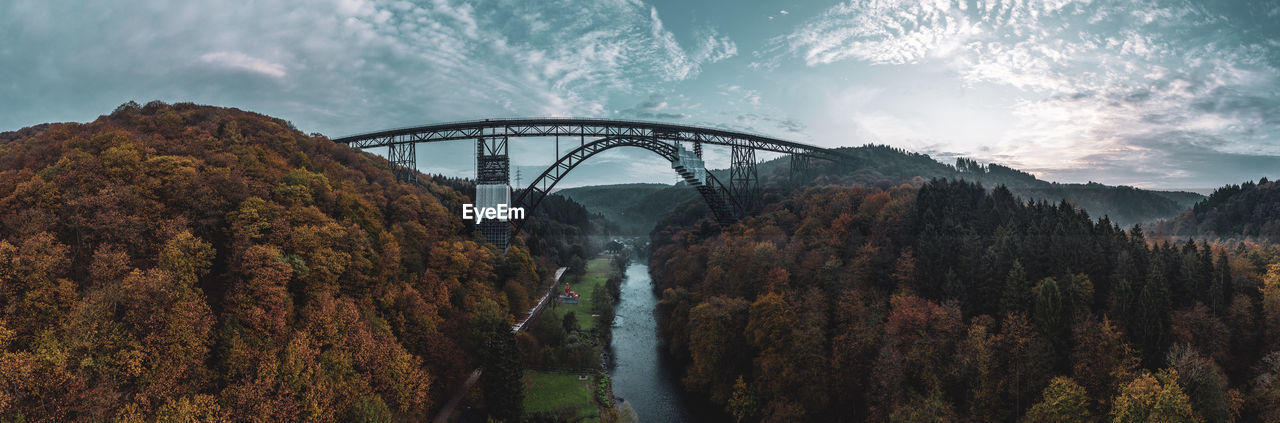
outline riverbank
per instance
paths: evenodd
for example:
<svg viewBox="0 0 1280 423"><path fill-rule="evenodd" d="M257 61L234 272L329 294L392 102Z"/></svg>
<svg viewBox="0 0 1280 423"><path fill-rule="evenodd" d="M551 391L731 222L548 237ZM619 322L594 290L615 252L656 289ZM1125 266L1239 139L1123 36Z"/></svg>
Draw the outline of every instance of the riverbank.
<svg viewBox="0 0 1280 423"><path fill-rule="evenodd" d="M574 301L554 301L537 317L529 323L528 332L518 335L527 369L523 375L525 419L534 420L585 422L601 421L614 422L617 418L609 376L601 369L611 334L617 286L621 282L624 259L606 255L590 259L581 275L569 274L564 277ZM554 295L562 296L566 290L563 285L555 288Z"/></svg>

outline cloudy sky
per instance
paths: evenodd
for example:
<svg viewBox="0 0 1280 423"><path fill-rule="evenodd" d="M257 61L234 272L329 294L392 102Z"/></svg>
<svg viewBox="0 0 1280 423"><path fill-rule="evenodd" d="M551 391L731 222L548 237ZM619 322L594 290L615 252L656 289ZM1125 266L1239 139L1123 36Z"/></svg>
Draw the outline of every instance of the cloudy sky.
<svg viewBox="0 0 1280 423"><path fill-rule="evenodd" d="M861 0L847 1L529 0L344 0L231 2L4 0L0 12L0 132L51 121L90 121L127 101L185 101L247 109L290 120L302 130L333 136L442 121L513 116L587 116L655 120L747 130L824 146L881 143L927 153L948 163L959 155L1009 165L1057 182L1098 182L1156 188L1200 189L1280 174L1280 6L1280 1L1183 2L969 0L925 2ZM564 181L567 185L676 180L666 163L642 151L615 150L603 154ZM422 170L470 176L472 146L463 143L419 148ZM546 140L529 140L514 147L513 160L527 174L553 160Z"/></svg>

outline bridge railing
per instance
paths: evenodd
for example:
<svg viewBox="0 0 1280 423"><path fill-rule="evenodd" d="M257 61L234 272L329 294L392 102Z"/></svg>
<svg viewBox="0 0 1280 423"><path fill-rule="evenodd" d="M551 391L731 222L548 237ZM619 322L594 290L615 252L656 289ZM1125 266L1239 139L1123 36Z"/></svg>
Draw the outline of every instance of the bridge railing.
<svg viewBox="0 0 1280 423"><path fill-rule="evenodd" d="M623 126L629 125L652 126L668 126L683 127L691 129L707 129L724 131L751 137L765 139L770 139L787 142L776 137L748 130L720 125L708 126L693 126L672 122L631 119L594 118L586 117L535 117L509 117L451 121L420 125L415 125L391 128L375 131L356 133L330 138L335 141L343 139L365 137L380 134L438 127L444 127L490 123L503 123L538 120L555 121L577 121L594 122L605 125L612 124Z"/></svg>

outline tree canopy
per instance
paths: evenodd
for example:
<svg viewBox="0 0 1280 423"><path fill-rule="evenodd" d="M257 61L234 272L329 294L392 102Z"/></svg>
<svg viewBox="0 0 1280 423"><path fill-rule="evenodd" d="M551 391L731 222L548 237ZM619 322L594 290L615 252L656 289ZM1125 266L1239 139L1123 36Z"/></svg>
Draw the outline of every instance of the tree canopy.
<svg viewBox="0 0 1280 423"><path fill-rule="evenodd" d="M418 186L395 183L384 159L300 132L283 120L233 109L154 102L143 106L128 104L93 122L42 125L0 135L0 421L184 420L373 421L426 419L481 360L475 352L488 347L515 348L509 333L498 337L493 327L510 328L513 313L523 313L549 266L562 255L585 254L581 242L588 228L557 238L579 246L539 243L543 255L531 255L522 238L505 256L479 240L455 213L458 204L470 201L464 183L426 178ZM501 416L512 416L509 404L490 404ZM551 206L546 213L571 215L573 210ZM495 375L519 374L506 362Z"/></svg>

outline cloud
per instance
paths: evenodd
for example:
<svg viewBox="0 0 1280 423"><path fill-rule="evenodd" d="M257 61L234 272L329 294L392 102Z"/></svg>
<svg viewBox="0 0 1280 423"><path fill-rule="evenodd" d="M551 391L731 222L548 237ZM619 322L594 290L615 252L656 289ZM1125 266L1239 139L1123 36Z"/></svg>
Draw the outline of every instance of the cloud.
<svg viewBox="0 0 1280 423"><path fill-rule="evenodd" d="M283 65L252 57L239 52L233 52L219 51L204 54L200 57L201 61L210 65L251 72L279 78L286 75L285 67Z"/></svg>
<svg viewBox="0 0 1280 423"><path fill-rule="evenodd" d="M302 129L335 135L428 122L503 116L615 116L743 127L821 143L861 143L868 139L985 157L1041 170L1040 174L1078 177L1088 166L1175 157L1232 157L1280 152L1280 71L1280 34L1272 19L1280 13L1274 2L1092 1L957 0L953 1L848 0L811 16L779 10L766 17L783 33L758 46L739 36L743 24L760 36L758 15L741 18L750 22L695 21L639 0L561 0L548 2L433 0L261 0L250 5L158 0L99 2L9 0L0 9L0 95L0 131L47 121L88 121L128 100L188 101L245 108L289 119ZM1127 163L1146 181L1158 181L1157 174L1178 175L1172 165ZM842 93L883 88L870 104L840 98ZM1157 156L1163 142L1178 156ZM1192 170L1209 181L1215 169ZM739 69L740 55L749 51L747 69ZM710 101L714 112L698 107Z"/></svg>
<svg viewBox="0 0 1280 423"><path fill-rule="evenodd" d="M777 133L786 136L793 136L804 133L808 127L803 123L793 119L780 117L768 114L755 112L738 114L732 117L731 124L706 124L706 126L722 127L728 129L765 134Z"/></svg>
<svg viewBox="0 0 1280 423"><path fill-rule="evenodd" d="M1130 142L1122 147L1096 152L1079 158L1088 166L1071 168L1026 169L1035 173L1047 172L1055 177L1079 180L1095 180L1101 173L1117 183L1146 188L1157 188L1178 190L1203 191L1229 183L1237 183L1265 176L1273 178L1280 174L1280 156L1265 154L1243 154L1222 152L1211 147L1227 142L1221 139L1206 138L1203 134L1181 131L1170 131L1129 138ZM1212 172L1214 178L1205 178L1204 171Z"/></svg>
<svg viewBox="0 0 1280 423"><path fill-rule="evenodd" d="M716 94L730 98L727 102L730 107L740 108L748 106L755 107L759 107L762 103L762 99L760 91L752 89L746 89L738 85L727 85L721 84Z"/></svg>
<svg viewBox="0 0 1280 423"><path fill-rule="evenodd" d="M996 152L1014 158L1014 164L1051 176L1074 177L1090 172L1113 175L1114 182L1138 185L1157 183L1199 189L1237 180L1241 177L1254 178L1270 166L1280 165L1275 154L1280 125L1280 99L1262 95L1239 84L1233 76L1241 73L1235 64L1221 60L1211 60L1218 63L1192 73L1203 75L1197 78L1183 72L1170 72L1159 78L1130 86L1119 84L1038 100L1024 100L1018 108L1019 124L1014 126L1011 136L996 145ZM1271 76L1264 85L1280 82Z"/></svg>
<svg viewBox="0 0 1280 423"><path fill-rule="evenodd" d="M997 159L1051 177L1076 178L1094 171L1095 175L1115 175L1111 183L1190 183L1190 178L1226 182L1215 168L1194 165L1197 157L1206 163L1256 171L1262 168L1245 163L1274 164L1274 153L1280 145L1280 95L1273 89L1280 84L1280 42L1272 23L1252 17L1270 12L1262 6L1206 5L1166 1L1127 2L1118 0L1018 2L998 1L943 1L923 3L870 0L853 0L834 6L803 23L792 32L775 38L756 56L760 69L776 69L784 59L796 58L809 68L845 63L856 65L940 68L972 92L1009 92L1008 109L1013 118L990 139L964 148L970 155ZM919 125L903 114L857 111L860 126L890 142L910 141L894 138L933 133L933 143L949 143L948 134L928 129L938 122Z"/></svg>
<svg viewBox="0 0 1280 423"><path fill-rule="evenodd" d="M726 36L722 36L712 28L700 37L700 42L694 53L695 60L700 63L716 63L729 58L736 56L738 52L736 44Z"/></svg>
<svg viewBox="0 0 1280 423"><path fill-rule="evenodd" d="M88 120L128 100L190 101L248 108L292 120L298 127L334 135L423 122L491 116L538 115L604 115L608 99L652 92L662 85L697 78L705 67L737 55L736 43L712 27L694 27L685 45L660 21L659 9L631 0L535 2L433 0L417 2L398 0L314 0L302 5L281 0L266 0L249 5L141 0L86 5L38 0L15 0L0 8L0 39L21 41L0 47L0 80L22 82L0 85L0 95L25 106L0 106L0 128L9 129L50 120Z"/></svg>
<svg viewBox="0 0 1280 423"><path fill-rule="evenodd" d="M688 119L691 115L683 113L656 113L638 112L635 117L646 119L652 119L668 121L673 120L679 120Z"/></svg>
<svg viewBox="0 0 1280 423"><path fill-rule="evenodd" d="M697 106L684 104L685 97L680 95L677 99L682 102L680 105L671 105L665 95L659 94L652 94L648 96L649 97L633 107L615 112L620 116L630 118L670 121L677 120L684 120L693 116L682 111L690 111L697 108Z"/></svg>
<svg viewBox="0 0 1280 423"><path fill-rule="evenodd" d="M950 3L943 2L939 4L904 2L887 2L875 0L855 0L832 7L791 34L775 39L773 43L782 45L790 52L802 55L806 63L811 66L851 59L860 60L875 64L894 64L913 63L941 50L957 48L964 41L980 31L975 22L971 22L962 12L952 10Z"/></svg>
<svg viewBox="0 0 1280 423"><path fill-rule="evenodd" d="M727 37L721 36L713 29L708 30L700 39L698 46L691 54L686 53L675 40L674 34L666 30L656 7L650 7L650 20L651 36L662 53L666 56L665 71L660 75L667 80L684 80L699 73L703 64L714 63L734 56L738 53L736 45Z"/></svg>
<svg viewBox="0 0 1280 423"><path fill-rule="evenodd" d="M654 111L663 109L667 107L667 103L664 96L657 94L651 94L648 99L637 106L638 109L649 111Z"/></svg>

